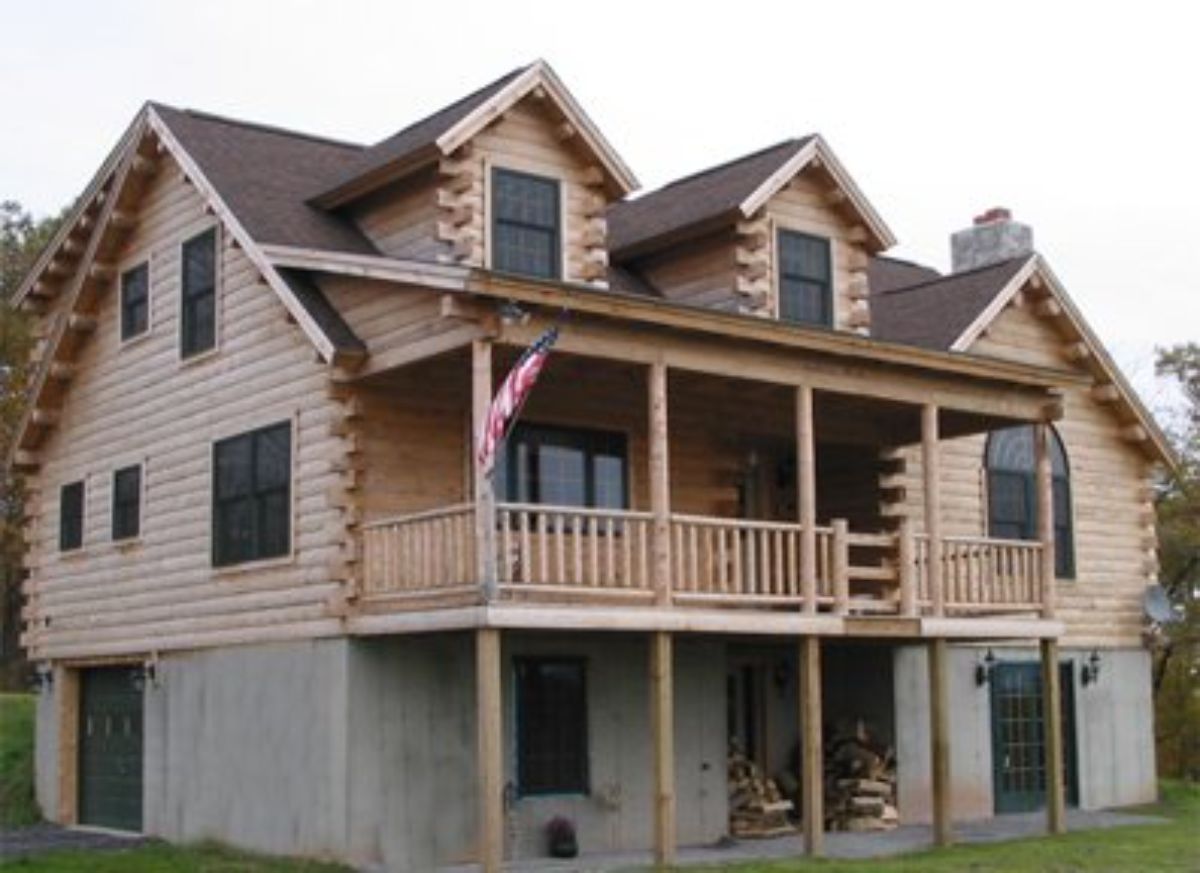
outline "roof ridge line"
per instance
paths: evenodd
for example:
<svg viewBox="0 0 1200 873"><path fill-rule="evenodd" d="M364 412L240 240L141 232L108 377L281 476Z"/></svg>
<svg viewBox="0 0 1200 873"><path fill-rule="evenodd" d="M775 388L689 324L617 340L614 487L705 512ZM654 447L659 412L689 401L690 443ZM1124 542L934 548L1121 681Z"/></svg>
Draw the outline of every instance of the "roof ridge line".
<svg viewBox="0 0 1200 873"><path fill-rule="evenodd" d="M889 289L879 292L882 295L892 295L917 290L946 281L976 274L984 271L998 268L1002 266L1010 265L1019 261L1023 263L1036 256L1036 251L1029 254L1010 258L966 270L945 274L920 282L896 288ZM919 264L913 264L919 267L924 266Z"/></svg>
<svg viewBox="0 0 1200 873"><path fill-rule="evenodd" d="M150 106L170 110L197 119L310 141L358 151L366 150L366 145L336 138L280 126L223 115L217 113L187 107L181 108L151 100Z"/></svg>

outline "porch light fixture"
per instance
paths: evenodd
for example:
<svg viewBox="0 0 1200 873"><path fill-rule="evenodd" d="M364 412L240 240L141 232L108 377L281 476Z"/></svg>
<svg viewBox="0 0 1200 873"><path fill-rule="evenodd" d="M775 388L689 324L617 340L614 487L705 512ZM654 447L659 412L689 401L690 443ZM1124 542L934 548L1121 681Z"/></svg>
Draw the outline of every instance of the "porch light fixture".
<svg viewBox="0 0 1200 873"><path fill-rule="evenodd" d="M47 693L52 690L54 677L53 668L48 665L38 665L32 678L31 686L38 691Z"/></svg>
<svg viewBox="0 0 1200 873"><path fill-rule="evenodd" d="M502 323L509 326L516 325L523 325L529 322L530 318L529 312L523 309L516 301L510 299L501 303L498 307L498 313Z"/></svg>
<svg viewBox="0 0 1200 873"><path fill-rule="evenodd" d="M975 673L975 680L977 687L983 687L989 683L996 663L996 659L990 647L983 658L976 664Z"/></svg>
<svg viewBox="0 0 1200 873"><path fill-rule="evenodd" d="M1089 685L1098 683L1100 674L1102 661L1098 651L1094 649L1086 661L1082 665L1080 674L1081 684L1085 687Z"/></svg>

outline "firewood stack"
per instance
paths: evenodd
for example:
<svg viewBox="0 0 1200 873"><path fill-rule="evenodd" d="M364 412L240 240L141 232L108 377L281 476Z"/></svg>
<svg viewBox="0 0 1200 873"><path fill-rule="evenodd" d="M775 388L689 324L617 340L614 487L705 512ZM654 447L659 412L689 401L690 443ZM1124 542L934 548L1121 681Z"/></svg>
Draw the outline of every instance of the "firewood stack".
<svg viewBox="0 0 1200 873"><path fill-rule="evenodd" d="M851 730L839 731L828 744L825 759L825 809L827 830L865 832L891 830L899 825L899 816L895 805L896 765L894 750L876 741L861 719Z"/></svg>
<svg viewBox="0 0 1200 873"><path fill-rule="evenodd" d="M795 827L789 823L789 814L793 809L793 803L782 796L774 780L763 778L759 767L745 757L736 745L731 745L728 761L728 781L730 796L730 832L732 836L746 838L765 838L795 833Z"/></svg>

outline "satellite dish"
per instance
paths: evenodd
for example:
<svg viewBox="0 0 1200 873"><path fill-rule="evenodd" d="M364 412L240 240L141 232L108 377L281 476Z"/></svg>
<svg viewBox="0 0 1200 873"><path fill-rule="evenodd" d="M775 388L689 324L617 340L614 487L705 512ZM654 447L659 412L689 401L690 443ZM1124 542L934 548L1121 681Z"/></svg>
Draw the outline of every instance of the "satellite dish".
<svg viewBox="0 0 1200 873"><path fill-rule="evenodd" d="M1153 622L1161 624L1166 624L1177 621L1179 617L1164 588L1160 584L1149 585L1145 590L1143 598L1143 607L1145 615Z"/></svg>

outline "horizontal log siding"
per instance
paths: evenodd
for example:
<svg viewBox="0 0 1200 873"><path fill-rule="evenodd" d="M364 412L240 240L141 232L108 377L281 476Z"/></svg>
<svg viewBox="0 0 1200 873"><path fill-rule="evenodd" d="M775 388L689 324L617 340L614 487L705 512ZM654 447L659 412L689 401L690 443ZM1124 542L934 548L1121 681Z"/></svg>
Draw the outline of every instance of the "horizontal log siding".
<svg viewBox="0 0 1200 873"><path fill-rule="evenodd" d="M59 422L40 451L44 463L31 483L37 491L30 558L31 655L36 658L98 655L337 632L327 602L341 587L329 569L343 542L339 513L328 504L327 491L337 480L332 467L341 455L341 444L328 434L333 407L326 398L327 375L307 341L244 255L222 235L219 248L218 352L184 364L178 359L180 242L215 224L197 194L170 164L162 168L141 204L137 229L124 248L118 265L121 270L150 259L151 331L123 347L119 339L118 282L114 282L98 307L98 327L82 349ZM214 570L210 557L212 440L283 420L294 420L293 556L252 570ZM113 469L135 463L144 463L141 537L134 545L111 542L111 482ZM58 553L58 487L77 478L86 480L85 546L78 553Z"/></svg>

